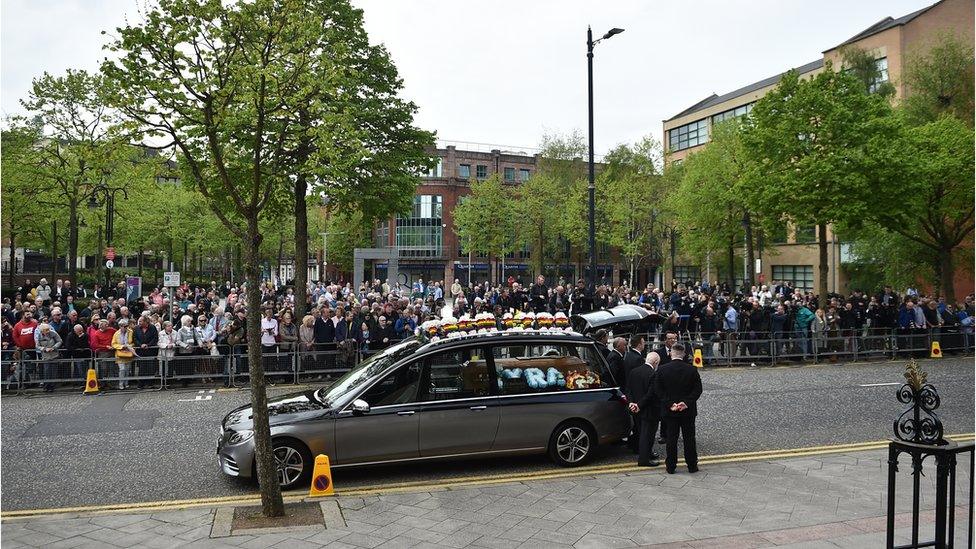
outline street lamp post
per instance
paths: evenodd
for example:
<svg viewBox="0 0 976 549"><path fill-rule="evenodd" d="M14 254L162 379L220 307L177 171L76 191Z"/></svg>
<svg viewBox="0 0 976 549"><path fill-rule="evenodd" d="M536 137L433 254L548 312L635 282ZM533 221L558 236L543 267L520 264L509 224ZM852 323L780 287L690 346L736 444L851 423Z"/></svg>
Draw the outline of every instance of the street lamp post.
<svg viewBox="0 0 976 549"><path fill-rule="evenodd" d="M92 190L88 204L90 209L97 209L99 206L98 195L103 194L105 198L106 212L105 226L106 248L111 248L113 239L114 227L114 205L116 193L122 192L124 198L127 199L127 193L124 188L110 188L103 184L99 184ZM110 269L106 266L106 292L110 282Z"/></svg>
<svg viewBox="0 0 976 549"><path fill-rule="evenodd" d="M588 105L588 203L589 229L588 240L590 259L590 288L595 292L597 281L596 271L597 267L595 235L595 182L594 149L593 95L593 49L596 44L615 35L625 31L619 28L613 28L596 41L592 40L592 29L588 25L587 34Z"/></svg>

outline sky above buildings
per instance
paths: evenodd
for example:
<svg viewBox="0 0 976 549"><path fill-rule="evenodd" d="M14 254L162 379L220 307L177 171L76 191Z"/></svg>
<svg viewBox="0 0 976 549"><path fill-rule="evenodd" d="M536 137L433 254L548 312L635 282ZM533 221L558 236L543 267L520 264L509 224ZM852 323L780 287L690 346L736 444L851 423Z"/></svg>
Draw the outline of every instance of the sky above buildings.
<svg viewBox="0 0 976 549"><path fill-rule="evenodd" d="M371 41L386 44L405 82L405 95L419 105L418 124L437 131L439 139L527 148L537 146L544 134L587 129L585 35L589 24L597 37L614 26L627 31L597 46L594 61L596 150L599 154L620 143L633 142L648 134L660 141L663 121L714 92L720 94L817 59L823 52L887 16L897 17L929 5L935 0L744 0L622 1L534 0L450 1L420 0L352 0L364 13ZM4 116L23 112L19 101L26 96L32 79L45 71L58 75L68 68L97 69L105 37L100 34L138 17L137 0L3 0L0 8L0 103Z"/></svg>

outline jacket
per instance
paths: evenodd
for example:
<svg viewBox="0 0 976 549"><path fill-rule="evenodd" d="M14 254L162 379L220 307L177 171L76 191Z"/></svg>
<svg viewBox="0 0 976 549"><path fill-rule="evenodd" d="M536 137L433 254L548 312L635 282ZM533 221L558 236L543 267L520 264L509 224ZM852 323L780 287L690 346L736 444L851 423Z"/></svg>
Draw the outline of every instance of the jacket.
<svg viewBox="0 0 976 549"><path fill-rule="evenodd" d="M13 341L15 346L21 349L31 349L35 348L35 341L34 332L38 326L38 322L32 319L29 323L22 320L16 323L13 328Z"/></svg>
<svg viewBox="0 0 976 549"><path fill-rule="evenodd" d="M108 327L104 332L97 329L89 333L89 342L92 348L94 352L111 350L114 339L114 335L116 332L115 328Z"/></svg>
<svg viewBox="0 0 976 549"><path fill-rule="evenodd" d="M135 346L134 333L131 328L125 328L115 332L112 337L111 346L115 351L116 360L123 363L130 362L135 356L133 350ZM125 337L125 345L123 345L122 338Z"/></svg>
<svg viewBox="0 0 976 549"><path fill-rule="evenodd" d="M54 360L58 358L60 354L59 350L63 344L62 339L58 333L51 328L47 333L40 332L40 335L38 339L38 349L41 350L41 358L44 360ZM48 348L52 349L51 351L43 350Z"/></svg>
<svg viewBox="0 0 976 549"><path fill-rule="evenodd" d="M655 391L656 370L647 364L629 371L628 382L626 394L629 402L638 404L639 414L645 420L654 419L660 416L661 403Z"/></svg>
<svg viewBox="0 0 976 549"><path fill-rule="evenodd" d="M703 391L700 375L696 368L683 360L674 360L669 363L658 368L655 377L655 391L660 400L662 416L676 418L697 416L697 402ZM687 405L687 409L679 412L671 410L671 406L679 402L683 402Z"/></svg>
<svg viewBox="0 0 976 549"><path fill-rule="evenodd" d="M623 366L623 356L615 349L610 351L610 354L606 357L608 362L610 371L617 385L626 392L627 386L626 377L626 373Z"/></svg>
<svg viewBox="0 0 976 549"><path fill-rule="evenodd" d="M159 358L171 358L174 356L176 343L178 336L176 330L169 333L163 330L158 333Z"/></svg>

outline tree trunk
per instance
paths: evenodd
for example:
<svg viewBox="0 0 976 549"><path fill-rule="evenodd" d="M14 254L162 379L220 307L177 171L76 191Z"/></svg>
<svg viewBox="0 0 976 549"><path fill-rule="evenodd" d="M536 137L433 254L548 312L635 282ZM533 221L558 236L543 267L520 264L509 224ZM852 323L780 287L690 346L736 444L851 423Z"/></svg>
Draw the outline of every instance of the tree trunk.
<svg viewBox="0 0 976 549"><path fill-rule="evenodd" d="M9 259L8 280L8 284L12 291L16 289L15 280L15 275L17 270L16 257L16 232L10 232L9 239ZM21 296L22 300L26 296Z"/></svg>
<svg viewBox="0 0 976 549"><path fill-rule="evenodd" d="M295 267L294 285L295 305L295 318L299 320L303 318L306 310L308 261L309 257L308 242L309 244L306 194L307 190L307 183L305 174L300 174L296 177L295 186Z"/></svg>
<svg viewBox="0 0 976 549"><path fill-rule="evenodd" d="M256 215L248 220L247 241L245 245L245 274L246 274L248 362L249 367L254 437L256 452L258 482L261 491L263 514L268 517L284 516L283 502L273 453L270 433L265 375L262 361L261 334L261 295L259 271L259 252L262 238L260 234Z"/></svg>
<svg viewBox="0 0 976 549"><path fill-rule="evenodd" d="M954 267L951 249L940 249L938 252L939 289L947 304L955 304L954 285Z"/></svg>
<svg viewBox="0 0 976 549"><path fill-rule="evenodd" d="M67 277L73 284L77 285L77 262L79 242L79 224L77 206L69 202L69 235L67 255L68 264L67 267Z"/></svg>
<svg viewBox="0 0 976 549"><path fill-rule="evenodd" d="M746 279L744 283L749 289L754 284L755 252L753 242L753 233L750 215L747 211L744 218L745 232L746 260L747 267L745 273Z"/></svg>
<svg viewBox="0 0 976 549"><path fill-rule="evenodd" d="M734 254L735 250L734 245L734 237L730 237L727 249L727 283L732 293L735 294L735 263Z"/></svg>
<svg viewBox="0 0 976 549"><path fill-rule="evenodd" d="M181 259L182 267L181 271L189 274L188 255L188 243L184 239L183 250L183 254Z"/></svg>
<svg viewBox="0 0 976 549"><path fill-rule="evenodd" d="M829 273L828 253L827 228L825 223L817 224L818 232L819 266L818 264L819 280L818 288L819 296L819 303L822 308L827 302L827 284Z"/></svg>
<svg viewBox="0 0 976 549"><path fill-rule="evenodd" d="M278 283L276 286L285 286L287 281L283 279L282 274L283 252L284 241L283 231L279 231L279 242L276 269L277 273L272 275L272 280L277 279Z"/></svg>
<svg viewBox="0 0 976 549"><path fill-rule="evenodd" d="M52 223L52 268L51 281L53 284L57 277L58 269L58 256L57 243L58 239L57 230L57 220L55 219Z"/></svg>
<svg viewBox="0 0 976 549"><path fill-rule="evenodd" d="M142 278L143 274L144 256L144 250L140 247L138 250L137 261L138 277Z"/></svg>

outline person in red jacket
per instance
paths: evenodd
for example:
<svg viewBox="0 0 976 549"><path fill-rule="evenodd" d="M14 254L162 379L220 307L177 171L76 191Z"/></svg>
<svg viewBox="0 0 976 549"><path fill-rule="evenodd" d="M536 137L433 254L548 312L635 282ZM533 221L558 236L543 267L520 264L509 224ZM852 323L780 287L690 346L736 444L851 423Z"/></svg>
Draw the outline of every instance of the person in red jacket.
<svg viewBox="0 0 976 549"><path fill-rule="evenodd" d="M96 358L97 370L97 374L100 379L110 376L112 364L114 366L115 351L112 346L112 341L116 330L109 326L109 321L106 319L99 319L97 329L89 334L89 343Z"/></svg>
<svg viewBox="0 0 976 549"><path fill-rule="evenodd" d="M38 322L34 320L32 312L28 310L24 312L22 318L14 325L12 335L13 342L17 350L16 353L17 364L13 366L11 373L11 378L8 382L8 389L10 385L10 381L20 381L24 379L25 374L31 375L31 371L27 367L27 361L34 361L36 358L35 352L36 344L34 332L38 329Z"/></svg>

